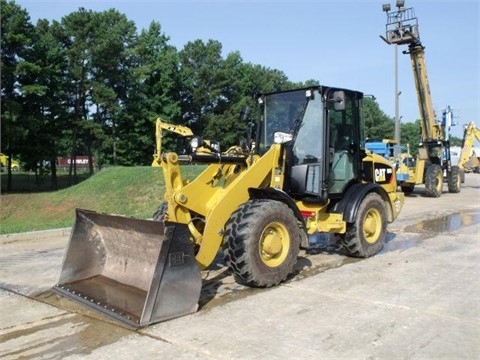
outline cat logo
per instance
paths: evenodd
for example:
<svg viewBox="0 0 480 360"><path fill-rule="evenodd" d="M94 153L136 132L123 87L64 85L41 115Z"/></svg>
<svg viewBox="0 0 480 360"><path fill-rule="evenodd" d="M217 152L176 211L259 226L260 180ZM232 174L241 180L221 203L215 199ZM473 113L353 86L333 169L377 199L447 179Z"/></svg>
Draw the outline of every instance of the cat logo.
<svg viewBox="0 0 480 360"><path fill-rule="evenodd" d="M386 180L386 169L384 168L379 168L375 169L375 181L378 182L385 182Z"/></svg>

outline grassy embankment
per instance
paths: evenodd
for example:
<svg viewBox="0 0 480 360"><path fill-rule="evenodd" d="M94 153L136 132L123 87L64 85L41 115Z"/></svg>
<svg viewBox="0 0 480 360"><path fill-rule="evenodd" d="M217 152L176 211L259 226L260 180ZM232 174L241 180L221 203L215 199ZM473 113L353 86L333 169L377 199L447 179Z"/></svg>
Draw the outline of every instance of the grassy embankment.
<svg viewBox="0 0 480 360"><path fill-rule="evenodd" d="M163 200L164 188L163 174L161 168L143 167L113 167L102 171L74 186L62 190L51 192L23 193L2 194L0 201L0 234L42 230L72 226L75 218L75 208L81 208L106 213L120 214L138 218L150 218ZM182 167L183 178L192 179L205 167L192 165Z"/></svg>

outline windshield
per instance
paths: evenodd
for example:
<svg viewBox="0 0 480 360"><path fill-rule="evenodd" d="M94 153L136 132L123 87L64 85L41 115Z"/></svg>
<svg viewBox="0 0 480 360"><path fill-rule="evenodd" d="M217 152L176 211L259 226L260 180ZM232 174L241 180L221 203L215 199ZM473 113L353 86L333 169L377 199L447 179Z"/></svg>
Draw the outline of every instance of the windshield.
<svg viewBox="0 0 480 360"><path fill-rule="evenodd" d="M288 133L292 133L296 122L301 121L301 117L308 99L306 97L304 90L290 92L273 94L265 96L264 101L264 116L262 136L260 144L260 148L267 149L273 144L274 137L274 133L278 131Z"/></svg>

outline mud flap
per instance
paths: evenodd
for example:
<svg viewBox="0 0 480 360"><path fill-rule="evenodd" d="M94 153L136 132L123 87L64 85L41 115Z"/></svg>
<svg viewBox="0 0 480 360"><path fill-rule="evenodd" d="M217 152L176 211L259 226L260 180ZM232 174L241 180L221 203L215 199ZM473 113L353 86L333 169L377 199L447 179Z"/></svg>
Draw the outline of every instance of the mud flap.
<svg viewBox="0 0 480 360"><path fill-rule="evenodd" d="M187 226L183 224L135 219L121 216L101 214L86 210L76 209L76 221L66 251L58 284L53 287L55 291L67 297L81 302L109 316L135 327L144 326L192 313L197 310L202 284L200 272L195 261L193 244L189 241L190 233Z"/></svg>

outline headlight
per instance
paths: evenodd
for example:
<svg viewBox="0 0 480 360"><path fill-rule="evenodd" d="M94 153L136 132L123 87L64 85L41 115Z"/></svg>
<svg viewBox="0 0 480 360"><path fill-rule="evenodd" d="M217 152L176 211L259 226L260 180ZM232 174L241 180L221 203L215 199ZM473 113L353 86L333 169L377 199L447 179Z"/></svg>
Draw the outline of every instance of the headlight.
<svg viewBox="0 0 480 360"><path fill-rule="evenodd" d="M190 146L191 146L193 151L195 151L197 148L202 146L203 144L203 139L200 137L193 137L190 142Z"/></svg>
<svg viewBox="0 0 480 360"><path fill-rule="evenodd" d="M282 144L287 142L293 140L293 135L288 133L279 132L275 132L274 135L274 143L278 144Z"/></svg>

